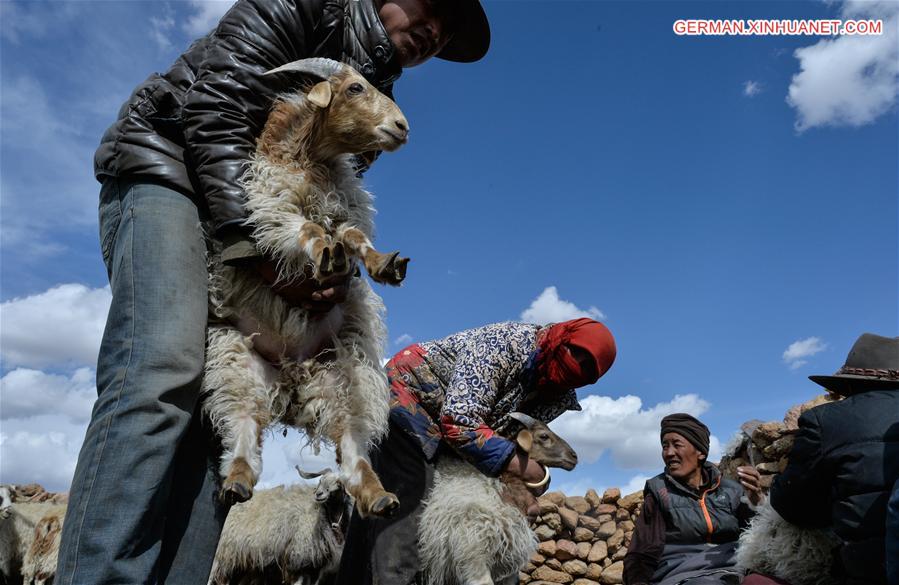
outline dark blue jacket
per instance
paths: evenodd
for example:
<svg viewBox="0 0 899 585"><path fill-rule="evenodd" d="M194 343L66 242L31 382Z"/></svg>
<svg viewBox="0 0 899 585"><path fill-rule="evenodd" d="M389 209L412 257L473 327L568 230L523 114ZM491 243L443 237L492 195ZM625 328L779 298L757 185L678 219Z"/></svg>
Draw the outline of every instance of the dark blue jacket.
<svg viewBox="0 0 899 585"><path fill-rule="evenodd" d="M836 552L835 576L850 585L876 585L886 583L885 562L885 530L887 503L894 484L899 478L899 390L866 390L838 402L815 407L799 418L799 427L786 470L774 480L770 494L771 504L785 520L800 526L832 529L844 542Z"/></svg>

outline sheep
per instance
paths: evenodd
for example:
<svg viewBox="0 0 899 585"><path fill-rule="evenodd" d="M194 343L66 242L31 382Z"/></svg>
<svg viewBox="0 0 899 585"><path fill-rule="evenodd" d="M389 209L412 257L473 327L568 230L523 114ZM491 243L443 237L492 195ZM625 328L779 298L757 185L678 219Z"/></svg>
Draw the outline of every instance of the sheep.
<svg viewBox="0 0 899 585"><path fill-rule="evenodd" d="M491 585L496 582L517 581L517 573L536 549L537 542L526 517L526 498L521 495L528 488L520 477L504 474L499 478L488 477L468 463L454 457L444 457L438 463L433 486L426 500L419 527L419 550L427 585ZM545 466L573 469L578 461L573 449L543 423L521 413L511 413L513 417L525 426L514 436L518 449Z"/></svg>
<svg viewBox="0 0 899 585"><path fill-rule="evenodd" d="M54 576L61 528L67 505L48 501L38 502L16 501L7 507L5 516L0 522L0 574L7 584L22 583L28 585L45 583Z"/></svg>
<svg viewBox="0 0 899 585"><path fill-rule="evenodd" d="M222 441L224 452L220 464L221 498L231 503L247 501L260 474L262 432L275 422L303 430L316 449L323 441L335 445L340 478L362 516L391 514L399 504L395 495L385 490L371 466L366 452L387 433L388 383L380 364L386 337L383 303L363 278L351 278L347 299L323 316L289 305L270 289L253 268L225 266L214 248L210 260L210 309L218 320L207 332L207 360L203 385L205 412ZM372 246L373 220L372 196L363 189L353 167L351 155L377 149L393 151L406 142L409 129L401 110L350 67L326 58L301 60L272 70L269 74L299 72L318 81L309 89L281 95L275 102L242 182L247 195L248 224L260 251L277 261L280 281L296 281L311 267L317 279L355 271L355 258L360 260L374 281L398 286L405 277L408 258L379 252ZM255 349L267 348L266 355L281 355L280 364L269 363Z"/></svg>
<svg viewBox="0 0 899 585"><path fill-rule="evenodd" d="M756 514L747 529L741 533L736 554L737 568L778 577L793 585L835 585L840 582L830 575L832 560L832 550L839 544L839 540L832 532L821 529L808 529L797 527L782 518L766 499L756 510Z"/></svg>
<svg viewBox="0 0 899 585"><path fill-rule="evenodd" d="M350 502L336 474L325 469L316 487L301 484L259 491L250 501L232 507L221 535L208 585L278 582L307 585L320 582L322 577L336 573L343 546L343 540L349 517ZM300 470L302 477L311 478L318 474L305 474Z"/></svg>
<svg viewBox="0 0 899 585"><path fill-rule="evenodd" d="M51 585L55 577L62 529L64 522L67 506L63 504L59 505L52 509L41 518L35 526L33 533L33 539L24 557L22 573L25 585Z"/></svg>

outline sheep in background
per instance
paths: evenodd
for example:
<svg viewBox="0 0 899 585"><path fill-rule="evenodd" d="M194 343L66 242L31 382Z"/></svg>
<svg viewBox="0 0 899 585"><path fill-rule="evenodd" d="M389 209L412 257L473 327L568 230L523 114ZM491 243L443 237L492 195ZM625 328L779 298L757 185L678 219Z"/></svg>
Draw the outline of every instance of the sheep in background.
<svg viewBox="0 0 899 585"><path fill-rule="evenodd" d="M220 539L209 583L211 585L229 585L280 582L291 584L311 585L320 582L322 577L336 572L343 546L343 540L349 516L350 503L337 475L329 470L324 470L317 486L301 484L259 491L250 501L232 506ZM312 478L319 474L305 474L299 471L304 478Z"/></svg>
<svg viewBox="0 0 899 585"><path fill-rule="evenodd" d="M13 502L13 488L9 485L0 485L0 520L5 519L9 516L11 506Z"/></svg>
<svg viewBox="0 0 899 585"><path fill-rule="evenodd" d="M427 585L491 585L496 582L517 581L517 573L536 549L537 541L526 517L521 491L529 489L518 476L488 477L468 463L454 457L445 457L438 462L433 486L426 501L419 526L419 548ZM578 461L573 449L543 423L521 413L512 413L512 417L525 425L514 437L518 447L543 466L573 469Z"/></svg>
<svg viewBox="0 0 899 585"><path fill-rule="evenodd" d="M832 562L832 549L840 543L833 533L823 530L801 528L791 524L782 518L766 499L757 509L749 527L741 533L736 554L737 568L781 578L792 585L836 585L840 582L829 575Z"/></svg>
<svg viewBox="0 0 899 585"><path fill-rule="evenodd" d="M6 509L6 516L0 520L0 574L8 585L23 583L27 585L44 583L55 574L55 560L58 553L59 535L67 505L48 501L40 502L14 501ZM52 564L52 568L49 572L45 569Z"/></svg>
<svg viewBox="0 0 899 585"><path fill-rule="evenodd" d="M210 301L212 313L226 324L209 327L203 406L226 448L220 466L223 499L233 502L248 500L261 471L262 431L275 421L304 430L316 448L323 440L335 445L342 481L362 516L390 514L399 504L395 495L384 490L368 459L367 450L387 432L388 384L380 364L386 335L382 302L363 278L352 278L347 299L322 317L289 305L269 288L254 269L223 265L214 250L210 262ZM409 126L398 107L349 66L327 59L305 59L278 68L268 73L296 72L318 80L309 90L279 96L269 116L244 179L250 228L261 252L277 261L280 281L299 279L310 266L317 278L352 272L358 257L374 281L397 285L405 278L407 259L374 250L372 196L362 188L350 155L377 149L393 151L406 142ZM254 348L268 348L263 353L282 356L278 366L266 361Z"/></svg>
<svg viewBox="0 0 899 585"><path fill-rule="evenodd" d="M52 584L55 576L62 530L67 506L62 504L51 510L38 521L33 531L33 539L24 557L22 572L25 585L45 585Z"/></svg>

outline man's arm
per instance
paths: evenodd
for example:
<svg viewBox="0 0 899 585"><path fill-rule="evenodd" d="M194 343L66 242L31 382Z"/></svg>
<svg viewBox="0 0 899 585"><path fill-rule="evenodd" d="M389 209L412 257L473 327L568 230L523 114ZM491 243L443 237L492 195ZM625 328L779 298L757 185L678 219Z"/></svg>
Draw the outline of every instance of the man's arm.
<svg viewBox="0 0 899 585"><path fill-rule="evenodd" d="M788 457L789 463L785 471L775 478L769 495L772 507L787 521L798 526L810 528L820 528L828 526L830 522L830 492L832 473L829 464L825 461L822 446L822 432L817 407L807 411L800 417L793 447Z"/></svg>
<svg viewBox="0 0 899 585"><path fill-rule="evenodd" d="M665 522L658 504L650 491L644 488L644 500L641 513L636 519L631 543L624 559L624 568L623 578L625 585L641 585L648 584L657 567L664 548L665 538Z"/></svg>
<svg viewBox="0 0 899 585"><path fill-rule="evenodd" d="M245 198L239 180L255 147L255 141L265 121L277 88L272 85L276 80L263 74L268 70L306 55L305 32L308 24L303 17L303 7L291 7L285 2L268 2L264 0L241 0L227 13L208 42L208 49L198 69L196 78L186 95L182 115L188 157L200 189L208 204L217 235L240 229L245 218L243 206Z"/></svg>

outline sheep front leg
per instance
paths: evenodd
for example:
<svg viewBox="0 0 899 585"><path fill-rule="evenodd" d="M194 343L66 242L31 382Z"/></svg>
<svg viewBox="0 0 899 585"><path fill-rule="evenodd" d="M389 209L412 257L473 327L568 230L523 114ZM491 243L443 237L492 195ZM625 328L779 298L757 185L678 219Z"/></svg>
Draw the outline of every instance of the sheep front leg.
<svg viewBox="0 0 899 585"><path fill-rule="evenodd" d="M270 391L274 381L274 369L252 350L252 342L238 331L228 327L210 327L207 336L207 355L203 385L204 398L203 407L223 445L224 450L219 469L222 480L220 496L223 501L234 503L246 501L252 497L253 489L262 471L262 433L271 421Z"/></svg>
<svg viewBox="0 0 899 585"><path fill-rule="evenodd" d="M346 274L351 268L351 263L349 262L345 245L340 241L332 243L324 229L319 225L311 221L306 221L300 229L299 240L299 245L312 261L315 268L315 278L321 280L333 275Z"/></svg>
<svg viewBox="0 0 899 585"><path fill-rule="evenodd" d="M374 281L384 284L398 285L405 279L409 258L399 257L399 252L385 253L378 252L364 233L358 229L350 227L338 231L337 239L343 242L348 250L350 255L361 259L365 266L366 270Z"/></svg>

